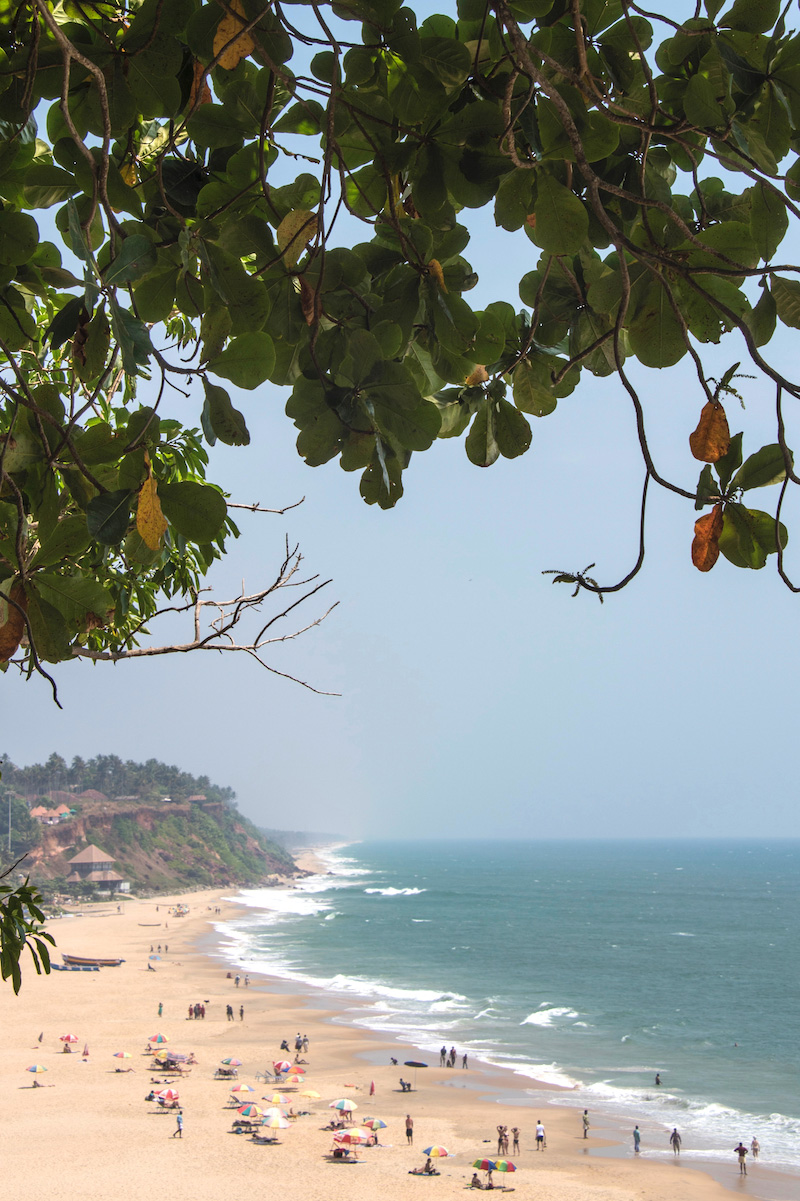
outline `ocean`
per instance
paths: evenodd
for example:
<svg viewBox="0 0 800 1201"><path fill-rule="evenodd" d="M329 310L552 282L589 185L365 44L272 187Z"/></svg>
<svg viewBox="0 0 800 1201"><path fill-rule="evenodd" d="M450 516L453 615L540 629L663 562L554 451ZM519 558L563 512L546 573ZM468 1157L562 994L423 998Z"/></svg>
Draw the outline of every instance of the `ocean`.
<svg viewBox="0 0 800 1201"><path fill-rule="evenodd" d="M547 1102L587 1108L627 1131L638 1121L648 1153L671 1157L666 1133L677 1125L683 1137L683 1158L731 1164L734 1143L758 1136L765 1166L800 1174L800 1006L797 999L800 950L800 841L465 842L441 840L359 844L320 851L326 870L289 890L246 890L233 899L243 906L241 918L221 924L222 954L232 964L332 994L344 1008L341 1019L419 1049L434 1064L443 1044L469 1056L513 1074L516 1088L528 1079L572 1089L548 1091Z"/></svg>

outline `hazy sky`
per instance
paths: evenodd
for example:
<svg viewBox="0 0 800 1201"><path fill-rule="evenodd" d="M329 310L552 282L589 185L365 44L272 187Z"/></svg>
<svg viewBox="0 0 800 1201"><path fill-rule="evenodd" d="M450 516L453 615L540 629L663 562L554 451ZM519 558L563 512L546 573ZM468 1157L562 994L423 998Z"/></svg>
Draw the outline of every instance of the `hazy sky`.
<svg viewBox="0 0 800 1201"><path fill-rule="evenodd" d="M645 571L623 592L600 602L585 593L575 600L540 572L547 568L581 568L594 560L597 581L613 584L635 561L641 471L631 406L618 382L585 376L580 390L534 427L529 454L484 471L469 465L461 442L445 441L413 459L398 508L388 514L364 505L357 480L336 465L307 469L294 450L295 429L283 413L285 394L271 386L237 397L253 436L249 449L215 447L210 475L240 501L280 506L307 496L301 508L283 516L241 515L242 537L211 579L219 596L258 587L274 574L285 536L301 543L308 571L334 580L323 596L341 602L323 626L275 653L274 664L342 697L320 697L265 672L244 656L190 655L110 666L79 663L56 667L64 712L55 709L45 682L5 675L1 749L18 765L45 759L54 750L66 757L112 753L138 761L153 756L236 789L240 809L260 825L370 836L799 836L793 739L800 603L778 582L771 562L762 572L737 570L723 559L704 576L689 561L695 513L690 502L653 490ZM670 479L694 489L700 471L687 446L703 401L687 360L668 372L639 369L657 464ZM485 228L466 252L482 276L474 306L499 298L517 304L518 275L535 266L537 251L525 238ZM772 440L773 391L766 383L743 381L747 412L728 404L731 430L746 429L745 454ZM718 374L744 354L732 337L709 357ZM796 361L797 334L783 329L779 344L784 363ZM199 424L200 388L174 412ZM752 494L754 507L770 508L775 488ZM800 579L800 558L791 539L786 564Z"/></svg>

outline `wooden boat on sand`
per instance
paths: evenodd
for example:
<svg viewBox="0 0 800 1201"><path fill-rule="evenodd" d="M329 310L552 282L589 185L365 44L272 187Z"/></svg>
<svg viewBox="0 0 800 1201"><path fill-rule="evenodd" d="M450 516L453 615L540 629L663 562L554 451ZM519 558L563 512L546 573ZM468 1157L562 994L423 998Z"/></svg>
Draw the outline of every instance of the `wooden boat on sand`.
<svg viewBox="0 0 800 1201"><path fill-rule="evenodd" d="M61 952L61 958L65 961L67 967L76 968L117 968L126 960L102 960L102 958L98 958L81 955L67 955Z"/></svg>

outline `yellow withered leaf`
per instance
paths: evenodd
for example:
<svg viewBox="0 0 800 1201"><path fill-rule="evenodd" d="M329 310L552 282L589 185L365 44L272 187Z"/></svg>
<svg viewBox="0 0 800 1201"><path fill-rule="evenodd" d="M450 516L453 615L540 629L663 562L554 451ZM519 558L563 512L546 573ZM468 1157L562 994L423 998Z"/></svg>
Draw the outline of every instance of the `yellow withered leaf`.
<svg viewBox="0 0 800 1201"><path fill-rule="evenodd" d="M475 387L487 382L490 377L484 365L477 365L470 374L466 377L465 384L468 387Z"/></svg>
<svg viewBox="0 0 800 1201"><path fill-rule="evenodd" d="M702 462L715 463L728 452L730 445L730 434L726 415L723 407L719 402L709 401L703 407L698 425L689 438L690 449L694 457Z"/></svg>
<svg viewBox="0 0 800 1201"><path fill-rule="evenodd" d="M724 523L722 503L717 503L711 512L705 514L695 522L695 535L691 550L692 561L696 568L702 572L711 571L719 556L719 538L722 532Z"/></svg>
<svg viewBox="0 0 800 1201"><path fill-rule="evenodd" d="M163 515L157 492L156 480L150 474L140 489L137 506L136 523L137 530L142 539L149 548L154 551L159 549L163 535L167 528L167 523Z"/></svg>
<svg viewBox="0 0 800 1201"><path fill-rule="evenodd" d="M442 291L447 293L448 291L444 278L443 270L439 261L435 259L428 261L427 266L428 270L435 279Z"/></svg>
<svg viewBox="0 0 800 1201"><path fill-rule="evenodd" d="M228 70L233 70L241 60L251 54L255 47L255 42L251 34L241 32L247 21L241 0L229 0L225 5L225 14L217 28L213 44L213 53L215 58L219 55L219 65Z"/></svg>
<svg viewBox="0 0 800 1201"><path fill-rule="evenodd" d="M138 182L135 164L129 160L120 169L120 175L124 182L130 187L135 187Z"/></svg>
<svg viewBox="0 0 800 1201"><path fill-rule="evenodd" d="M278 248L282 252L285 265L291 269L296 265L307 243L315 237L317 230L317 219L314 213L303 209L290 211L279 224L276 231L276 237Z"/></svg>

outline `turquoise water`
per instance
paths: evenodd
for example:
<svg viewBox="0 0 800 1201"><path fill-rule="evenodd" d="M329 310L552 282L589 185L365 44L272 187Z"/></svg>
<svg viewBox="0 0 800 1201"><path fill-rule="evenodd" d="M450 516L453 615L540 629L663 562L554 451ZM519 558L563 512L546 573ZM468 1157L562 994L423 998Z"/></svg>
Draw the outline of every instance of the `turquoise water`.
<svg viewBox="0 0 800 1201"><path fill-rule="evenodd" d="M800 842L654 842L446 843L361 843L322 854L330 873L306 879L296 890L246 892L236 899L248 907L241 919L223 926L228 956L243 967L330 991L348 1002L347 1019L419 1048L435 1063L441 1044L544 1083L578 1086L576 1092L552 1094L551 1101L587 1107L626 1124L638 1121L653 1144L670 1153L661 1132L678 1125L684 1136L684 1154L730 1161L733 1145L758 1135L765 1164L800 1171L800 1028L797 990L800 955Z"/></svg>

